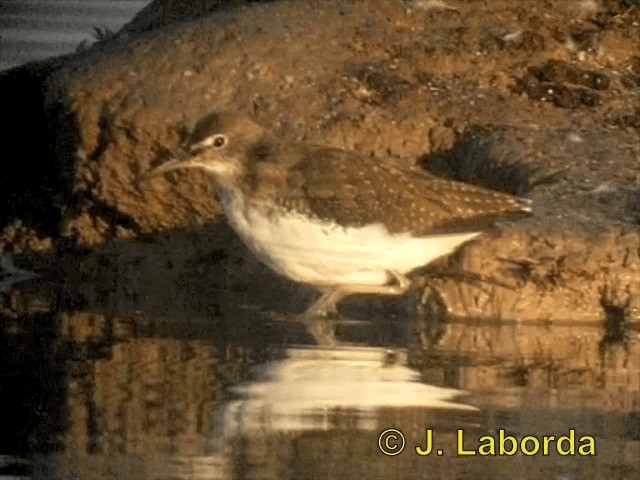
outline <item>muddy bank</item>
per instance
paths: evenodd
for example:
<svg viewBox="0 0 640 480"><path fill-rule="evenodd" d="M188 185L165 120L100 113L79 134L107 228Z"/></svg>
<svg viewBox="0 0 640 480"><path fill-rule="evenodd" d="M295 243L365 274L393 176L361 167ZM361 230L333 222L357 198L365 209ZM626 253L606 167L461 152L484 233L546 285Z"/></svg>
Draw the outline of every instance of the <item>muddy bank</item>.
<svg viewBox="0 0 640 480"><path fill-rule="evenodd" d="M180 144L186 131L203 115L222 108L244 111L285 140L326 144L360 151L403 165L417 163L437 174L531 197L536 215L518 223L500 226L445 261L416 274L416 284L424 286L423 303L461 317L637 322L640 318L640 49L640 8L627 1L585 2L483 2L481 11L474 2L386 1L329 1L211 2L189 10L166 2L154 2L116 37L74 57L8 71L0 76L6 139L21 158L5 158L0 166L2 250L13 255L18 265L29 267L73 290L126 288L132 298L163 297L187 277L194 302L200 292L214 288L242 291L254 298L277 296L297 307L309 292L274 276L257 263L221 221L211 180L191 171L141 183L143 172L167 159ZM96 301L94 290L85 301Z"/></svg>

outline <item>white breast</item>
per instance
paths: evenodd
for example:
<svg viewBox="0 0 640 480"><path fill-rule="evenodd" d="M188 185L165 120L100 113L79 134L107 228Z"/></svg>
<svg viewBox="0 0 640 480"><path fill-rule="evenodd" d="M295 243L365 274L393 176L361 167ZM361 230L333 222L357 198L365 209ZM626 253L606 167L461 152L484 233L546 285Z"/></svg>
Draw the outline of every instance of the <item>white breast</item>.
<svg viewBox="0 0 640 480"><path fill-rule="evenodd" d="M230 225L261 261L280 273L294 280L315 285L357 284L362 285L382 285L389 281L389 270L404 274L437 258L452 252L461 244L476 236L481 232L464 233L421 237L415 238L408 234L390 234L382 223L371 224L360 228L347 228L327 222L310 220L297 213L288 213L284 216L267 215L265 208L244 202L242 197L232 190L225 190L220 197Z"/></svg>

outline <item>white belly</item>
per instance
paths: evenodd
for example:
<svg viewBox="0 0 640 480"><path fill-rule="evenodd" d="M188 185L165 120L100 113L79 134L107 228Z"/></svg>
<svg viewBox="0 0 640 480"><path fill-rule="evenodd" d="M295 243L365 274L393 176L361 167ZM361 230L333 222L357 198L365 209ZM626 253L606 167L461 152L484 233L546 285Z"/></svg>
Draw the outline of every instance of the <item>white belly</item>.
<svg viewBox="0 0 640 480"><path fill-rule="evenodd" d="M245 203L236 195L230 195L228 191L221 199L226 215L232 227L261 261L280 273L294 280L315 285L357 284L362 285L383 285L389 281L389 270L404 274L437 258L452 252L461 244L481 233L477 232L413 238L408 234L390 234L382 224L371 224L361 228L346 228L326 222L311 222L295 212L283 217L267 216L262 209Z"/></svg>

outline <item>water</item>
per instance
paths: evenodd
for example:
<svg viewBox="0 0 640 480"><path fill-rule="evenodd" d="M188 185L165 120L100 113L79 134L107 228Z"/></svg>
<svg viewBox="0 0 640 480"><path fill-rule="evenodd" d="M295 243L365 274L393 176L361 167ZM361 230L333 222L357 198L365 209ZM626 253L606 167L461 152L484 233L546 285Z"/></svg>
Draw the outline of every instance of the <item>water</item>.
<svg viewBox="0 0 640 480"><path fill-rule="evenodd" d="M87 45L96 40L93 36L95 27L115 32L123 25L132 19L135 14L148 4L150 0L3 0L0 4L0 71L27 62L74 52L83 41Z"/></svg>
<svg viewBox="0 0 640 480"><path fill-rule="evenodd" d="M98 305L81 307L61 297L43 296L28 290L34 280L13 288L0 318L0 421L0 478L246 479L321 478L560 478L640 478L640 332L627 328L613 340L600 325L529 325L506 323L436 321L398 316L390 322L384 309L371 315L371 321L339 322L338 339L370 335L370 344L330 347L315 346L302 327L289 319L248 307L230 316L148 316L143 312L115 313ZM480 444L489 451L492 437L498 454L501 431L506 452L528 435L523 448L534 455L518 450L512 455L480 456ZM544 435L556 437L548 443L548 455L543 455Z"/></svg>

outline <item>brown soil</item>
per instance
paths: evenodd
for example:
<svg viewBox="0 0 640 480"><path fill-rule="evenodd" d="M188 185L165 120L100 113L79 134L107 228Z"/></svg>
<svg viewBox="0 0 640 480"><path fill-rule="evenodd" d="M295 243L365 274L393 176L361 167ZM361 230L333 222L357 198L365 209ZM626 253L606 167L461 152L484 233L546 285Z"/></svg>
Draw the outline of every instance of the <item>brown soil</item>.
<svg viewBox="0 0 640 480"><path fill-rule="evenodd" d="M20 155L6 156L0 166L1 248L87 303L104 302L99 292L119 292L118 308L125 311L161 309L172 303L177 310L191 303L209 314L214 307L197 299L208 296L222 305L235 294L284 311L300 311L311 292L272 274L252 257L220 218L211 181L191 171L143 182L144 172L168 158L186 132L201 116L220 108L244 111L285 139L326 144L372 154L404 165L417 162L437 174L531 197L536 215L518 223L500 226L445 261L416 275L417 283L428 286L421 297L427 308L444 307L451 315L490 318L639 322L640 316L640 4L633 0L568 2L539 0L507 1L282 1L262 2L198 2L198 7L184 7L184 2L155 1L116 37L78 55L15 69L0 75L6 148Z"/></svg>

